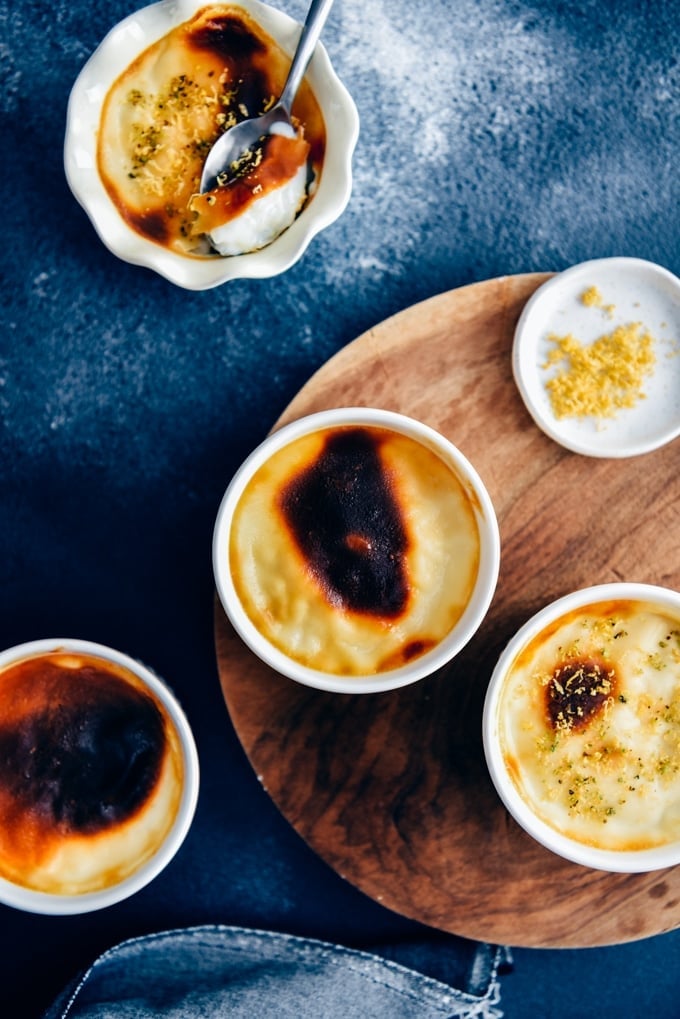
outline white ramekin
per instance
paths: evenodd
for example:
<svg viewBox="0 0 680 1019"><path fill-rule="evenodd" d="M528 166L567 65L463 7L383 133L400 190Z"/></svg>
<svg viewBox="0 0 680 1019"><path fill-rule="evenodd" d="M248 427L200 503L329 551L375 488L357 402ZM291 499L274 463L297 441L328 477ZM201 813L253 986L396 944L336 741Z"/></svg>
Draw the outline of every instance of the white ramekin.
<svg viewBox="0 0 680 1019"><path fill-rule="evenodd" d="M486 695L483 714L483 740L485 757L492 781L505 807L517 823L541 845L564 859L593 869L625 873L647 872L680 864L680 841L641 850L620 850L601 848L578 841L558 831L537 815L520 793L508 772L501 742L501 720L499 710L506 678L518 656L541 632L550 628L557 620L579 608L614 601L638 601L654 605L680 619L680 592L649 584L621 582L597 585L572 592L547 605L527 621L513 636L500 656L491 678Z"/></svg>
<svg viewBox="0 0 680 1019"><path fill-rule="evenodd" d="M177 700L163 681L150 669L136 660L116 650L91 641L67 638L33 640L0 652L0 682L2 670L15 663L55 652L72 653L101 659L130 672L143 684L163 707L176 733L181 751L183 770L183 784L178 810L172 827L154 855L125 879L105 889L81 894L63 895L33 890L0 878L0 902L28 912L57 915L80 914L107 907L131 896L152 881L168 864L180 848L190 828L196 807L199 785L199 763L194 739L187 719Z"/></svg>
<svg viewBox="0 0 680 1019"><path fill-rule="evenodd" d="M473 466L451 442L431 427L396 412L360 407L322 411L299 419L274 432L257 447L238 470L228 487L220 505L215 524L213 542L213 567L218 595L225 612L238 634L256 655L278 672L302 684L322 690L351 694L380 692L405 686L433 673L452 659L472 637L485 617L496 588L500 559L500 537L495 512L487 490ZM345 426L370 426L396 431L415 440L434 452L451 468L470 495L480 535L480 559L477 579L466 609L452 630L431 650L407 664L378 674L346 676L327 673L299 664L263 637L244 610L234 585L229 566L229 542L233 515L242 493L255 472L276 452L299 437L327 428Z"/></svg>

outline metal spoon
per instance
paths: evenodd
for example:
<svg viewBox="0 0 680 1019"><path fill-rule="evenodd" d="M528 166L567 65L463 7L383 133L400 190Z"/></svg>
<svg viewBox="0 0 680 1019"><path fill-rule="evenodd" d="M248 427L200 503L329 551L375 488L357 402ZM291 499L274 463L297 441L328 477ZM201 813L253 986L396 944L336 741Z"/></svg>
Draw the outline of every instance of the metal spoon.
<svg viewBox="0 0 680 1019"><path fill-rule="evenodd" d="M216 141L208 154L203 169L200 184L201 194L211 190L228 178L234 165L265 136L274 133L294 135L295 131L291 121L291 110L293 102L315 48L334 0L312 0L282 93L278 101L270 110L258 117L246 119L225 131Z"/></svg>

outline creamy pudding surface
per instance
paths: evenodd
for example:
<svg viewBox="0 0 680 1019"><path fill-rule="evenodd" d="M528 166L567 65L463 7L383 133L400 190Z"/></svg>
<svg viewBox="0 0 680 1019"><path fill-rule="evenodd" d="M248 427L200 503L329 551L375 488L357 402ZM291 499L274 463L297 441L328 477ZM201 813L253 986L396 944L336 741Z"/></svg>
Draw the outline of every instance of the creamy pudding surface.
<svg viewBox="0 0 680 1019"><path fill-rule="evenodd" d="M178 734L164 708L143 683L127 669L95 656L55 650L11 663L0 672L0 877L27 888L59 895L77 895L108 888L127 878L155 854L172 828L178 812L184 780L184 766Z"/></svg>
<svg viewBox="0 0 680 1019"><path fill-rule="evenodd" d="M498 720L502 752L507 769L519 793L542 820L571 839L606 850L637 851L680 840L680 620L669 611L642 601L616 600L575 609L548 626L521 651L510 666L499 701Z"/></svg>
<svg viewBox="0 0 680 1019"><path fill-rule="evenodd" d="M370 675L397 668L431 650L449 633L464 612L476 582L480 558L480 537L472 498L451 467L443 459L417 440L382 427L349 426L331 427L300 437L273 454L250 479L236 507L229 540L230 568L235 589L247 615L262 635L289 657L308 667L337 675Z"/></svg>
<svg viewBox="0 0 680 1019"><path fill-rule="evenodd" d="M289 203L291 222L308 197L306 180L302 191L292 184L307 172L311 187L320 174L325 148L325 125L317 102L307 82L302 82L292 110L297 133L294 137L270 136L239 168L235 178L205 194L198 195L204 159L221 133L236 123L264 112L275 102L284 86L290 61L275 41L241 7L217 4L204 7L138 56L113 84L103 105L97 148L97 167L105 188L127 224L139 234L180 254L216 254L210 243L224 225L247 215L248 233L241 241L242 251L254 250L271 241L271 208L263 214L265 222L260 224L256 209L273 194L280 195L279 204Z"/></svg>

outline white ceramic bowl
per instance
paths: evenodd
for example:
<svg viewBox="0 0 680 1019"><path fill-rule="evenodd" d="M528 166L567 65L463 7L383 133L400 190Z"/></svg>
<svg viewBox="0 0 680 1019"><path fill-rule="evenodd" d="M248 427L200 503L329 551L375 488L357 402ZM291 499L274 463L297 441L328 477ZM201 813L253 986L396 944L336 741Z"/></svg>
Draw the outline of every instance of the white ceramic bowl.
<svg viewBox="0 0 680 1019"><path fill-rule="evenodd" d="M218 595L228 617L243 640L262 660L283 675L303 684L323 690L349 694L378 692L405 686L431 674L452 659L471 638L483 620L495 591L500 562L500 542L497 521L491 500L481 479L471 464L453 444L429 426L395 412L368 408L341 408L316 413L300 419L274 432L247 458L230 483L219 508L213 537L213 566ZM475 583L467 605L458 621L441 641L421 656L388 671L363 675L338 675L305 666L288 656L262 635L244 609L235 587L229 563L230 534L235 510L250 479L272 455L300 437L323 429L348 425L375 427L400 433L415 440L436 454L455 474L470 498L480 538L479 564Z"/></svg>
<svg viewBox="0 0 680 1019"><path fill-rule="evenodd" d="M0 877L0 902L28 912L57 915L80 914L110 906L134 894L148 884L167 866L182 844L193 820L199 790L199 763L193 736L186 717L171 691L148 667L120 652L94 642L76 639L40 639L10 648L0 653L0 683L3 670L12 664L58 651L100 659L133 674L163 707L176 733L183 773L183 784L174 822L154 855L120 882L103 889L79 894L61 894L33 890Z"/></svg>
<svg viewBox="0 0 680 1019"><path fill-rule="evenodd" d="M512 359L514 377L525 404L537 425L551 438L573 452L600 458L623 458L647 453L678 437L680 433L680 279L663 267L641 259L617 257L593 260L574 266L556 275L540 287L525 305L515 330ZM618 327L639 322L654 338L656 364L643 385L644 397L632 407L619 410L613 418L573 417L556 418L545 383L555 372L554 368L545 368L551 346L549 335L572 335L585 346ZM601 297L601 305L585 305L581 295L594 287Z"/></svg>
<svg viewBox="0 0 680 1019"><path fill-rule="evenodd" d="M531 643L555 628L557 621L588 606L611 606L612 602L643 602L678 621L677 647L680 648L680 593L654 585L631 583L613 583L594 586L568 594L540 610L519 629L500 656L491 678L486 696L483 715L483 738L486 760L493 783L505 807L519 825L541 845L565 859L584 866L605 871L628 873L653 871L680 863L680 826L674 840L653 847L637 848L599 847L595 842L588 844L559 830L537 813L512 776L526 775L529 769L520 763L517 742L509 751L503 734L505 724L512 713L502 704L509 673ZM618 690L614 686L610 705L603 717L612 719L614 712L625 712L619 747L625 746L631 732L643 731L638 720L639 691L635 683L642 684L643 699L650 689L654 695L664 697L653 687L660 674L653 663L646 674L640 670L635 681L623 672L625 681ZM655 776L651 745L647 744L648 758L641 751L632 786L624 780L624 769L633 758L624 753L615 773L617 799L613 807L608 807L610 789L602 800L583 801L596 804L593 810L621 812L629 800L634 810L638 810L640 801L635 801L637 780ZM574 785L574 773L577 777L576 790L583 788L583 774L579 779L578 770L565 772L555 756L555 748L548 747L547 757L553 776L570 776L566 786ZM532 765L542 752L541 733L535 726L528 730L526 721L532 717L529 711L523 716ZM587 753L602 753L605 746L614 746L598 727L599 721L584 730L593 738L593 749ZM563 796L564 785L558 790L552 777L552 795L541 790L542 801L537 809L552 811L555 798ZM680 819L680 780L674 784L678 798L665 806ZM644 819L636 815L635 837L645 838ZM677 679L675 694L680 705L680 679L677 663L674 668ZM627 639L632 628L622 635L617 628L611 640ZM649 784L640 794L643 800L654 795ZM508 768L507 754L513 759L513 765ZM626 683L631 685L633 692L626 693ZM595 786L595 794L606 791ZM594 814L597 824L603 819ZM567 788L567 795L573 795L573 790ZM634 712L631 722L628 712ZM552 732L546 724L546 733Z"/></svg>
<svg viewBox="0 0 680 1019"><path fill-rule="evenodd" d="M66 177L74 195L86 211L103 243L122 260L150 268L179 286L192 290L206 290L232 279L269 277L285 271L302 256L313 237L340 217L349 200L352 185L351 160L360 129L356 106L334 71L323 44L319 43L306 73L326 123L326 150L319 183L314 195L291 226L263 250L231 257L186 258L144 238L126 224L102 184L96 166L96 139L103 103L110 86L140 53L207 4L200 0L161 0L130 15L109 32L83 68L72 89L68 107L64 156ZM300 25L285 14L257 0L230 0L231 5L243 7L292 57L300 32Z"/></svg>

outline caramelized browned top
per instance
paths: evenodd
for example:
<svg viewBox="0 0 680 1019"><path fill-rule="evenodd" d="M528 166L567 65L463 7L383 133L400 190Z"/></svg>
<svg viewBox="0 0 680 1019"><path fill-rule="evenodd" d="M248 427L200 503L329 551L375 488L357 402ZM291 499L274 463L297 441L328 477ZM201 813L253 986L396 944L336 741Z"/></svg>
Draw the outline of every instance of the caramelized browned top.
<svg viewBox="0 0 680 1019"><path fill-rule="evenodd" d="M616 673L611 665L591 657L585 658L572 658L556 667L546 688L546 703L548 718L553 729L583 729L603 711L606 702L614 695L616 683Z"/></svg>
<svg viewBox="0 0 680 1019"><path fill-rule="evenodd" d="M379 432L362 428L349 428L329 433L319 458L290 482L281 495L280 506L286 522L311 571L330 602L356 612L391 618L403 613L408 603L409 589L405 566L408 538L403 516L393 491L393 483L379 455Z"/></svg>
<svg viewBox="0 0 680 1019"><path fill-rule="evenodd" d="M244 11L226 7L221 11L218 6L207 9L209 13L201 19L200 14L186 26L187 49L194 51L193 61L204 59L214 64L215 59L227 73L229 105L237 120L264 112L266 106L282 91L290 62L274 43ZM293 113L302 122L312 148L311 159L317 167L323 157L325 146L325 133L323 121L319 108L307 85L303 83L294 102Z"/></svg>
<svg viewBox="0 0 680 1019"><path fill-rule="evenodd" d="M264 57L267 50L266 45L251 32L241 16L233 10L222 13L215 9L190 32L191 43L198 51L203 49L218 54L231 72L231 79L237 82L237 99L249 106L251 100L262 95L264 78L254 70L254 58L257 53ZM259 79L259 88L253 89Z"/></svg>
<svg viewBox="0 0 680 1019"><path fill-rule="evenodd" d="M41 656L23 661L0 673L0 828L11 830L16 841L24 830L28 840L40 832L90 835L126 821L139 811L157 785L165 748L165 725L159 709L150 695L128 683L94 659L87 659L77 668L63 667L58 657Z"/></svg>

